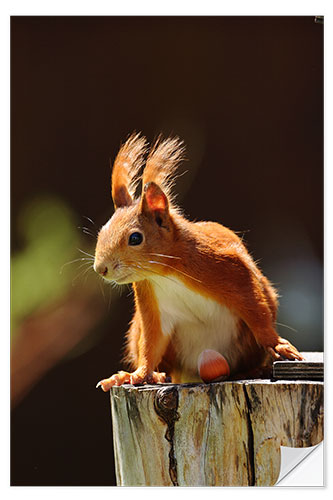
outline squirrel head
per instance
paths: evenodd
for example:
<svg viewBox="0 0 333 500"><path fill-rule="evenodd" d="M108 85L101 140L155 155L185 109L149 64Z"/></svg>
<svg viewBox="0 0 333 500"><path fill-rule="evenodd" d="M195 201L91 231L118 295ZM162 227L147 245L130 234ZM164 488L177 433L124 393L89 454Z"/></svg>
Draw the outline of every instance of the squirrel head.
<svg viewBox="0 0 333 500"><path fill-rule="evenodd" d="M168 139L158 139L148 155L142 175L142 192L139 198L135 198L135 189L140 179L139 172L144 163L144 158L147 151L147 141L138 134L132 134L120 149L113 166L111 187L115 212L108 222L102 227L99 233L96 246L94 267L95 271L106 279L121 284L134 282L146 279L154 274L163 274L163 267L162 258L167 254L173 254L173 244L177 230L174 220L177 210L172 201L170 190L174 180L174 172L179 163L183 158L184 148L182 142L178 138Z"/></svg>

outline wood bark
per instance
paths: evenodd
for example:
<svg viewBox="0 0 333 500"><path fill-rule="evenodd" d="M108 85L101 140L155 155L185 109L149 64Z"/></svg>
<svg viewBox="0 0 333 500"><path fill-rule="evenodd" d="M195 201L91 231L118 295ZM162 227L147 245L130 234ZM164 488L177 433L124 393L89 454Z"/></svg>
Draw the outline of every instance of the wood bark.
<svg viewBox="0 0 333 500"><path fill-rule="evenodd" d="M224 382L209 384L163 384L155 386L129 386L113 387L111 391L111 401L117 484L124 486L225 486L274 485L278 478L280 470L280 446L305 447L316 445L323 440L323 383L315 381L285 381L254 380L250 381Z"/></svg>

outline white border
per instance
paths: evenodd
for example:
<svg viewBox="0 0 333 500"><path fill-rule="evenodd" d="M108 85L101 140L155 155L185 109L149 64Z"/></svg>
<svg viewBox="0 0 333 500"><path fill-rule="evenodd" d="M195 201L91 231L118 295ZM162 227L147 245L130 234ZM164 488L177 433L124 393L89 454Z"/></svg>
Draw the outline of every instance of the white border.
<svg viewBox="0 0 333 500"><path fill-rule="evenodd" d="M44 2L40 0L31 0L27 2L23 0L15 0L11 1L5 0L2 4L2 9L6 15L130 15L247 15L322 15L326 13L330 5L330 0L303 0L299 2L295 0L282 0L271 2L254 0L250 2L246 0L240 0L229 3L223 1L213 0L200 1L196 0L171 0L160 2L149 0L143 0L139 2L135 0L114 1L106 0L91 1L83 0L79 2L72 0L64 0Z"/></svg>
<svg viewBox="0 0 333 500"><path fill-rule="evenodd" d="M327 139L333 137L330 128L332 108L332 101L329 89L333 89L332 78L332 42L331 1L305 1L299 2L292 0L280 0L276 2L258 1L235 1L229 4L222 1L194 1L168 0L168 2L148 1L80 1L60 0L52 2L14 0L10 2L5 0L1 2L0 9L1 62L2 72L0 97L1 101L1 166L0 170L2 234L6 234L1 246L2 282L2 341L1 350L2 358L1 439L1 488L2 498L21 496L37 498L57 498L61 495L71 496L79 494L82 499L97 495L105 498L127 496L153 498L157 496L163 499L170 496L206 494L202 488L176 488L171 491L167 488L116 488L45 488L9 488L9 334L9 192L9 15L204 15L325 15L325 161L325 303L326 307L325 324L326 332L330 331L331 322L328 316L328 305L331 304L332 275L329 257L332 252L332 210L332 200L331 147ZM282 494L280 488L270 488L268 493L266 488L247 488L245 493L244 488L227 488L227 495L233 497L241 492L250 496ZM326 496L331 488L330 478L326 476L327 488L313 491L313 488L302 488L300 492L293 488L289 491L291 495L301 494L303 499L318 493ZM205 488L210 497L221 497L226 491L219 488ZM327 396L331 371L330 363L326 363L326 380L325 387ZM327 359L331 344L328 333L325 337L325 358ZM325 401L326 423L328 419L330 401ZM331 442L331 431L327 428L325 440ZM326 444L326 453L330 446Z"/></svg>

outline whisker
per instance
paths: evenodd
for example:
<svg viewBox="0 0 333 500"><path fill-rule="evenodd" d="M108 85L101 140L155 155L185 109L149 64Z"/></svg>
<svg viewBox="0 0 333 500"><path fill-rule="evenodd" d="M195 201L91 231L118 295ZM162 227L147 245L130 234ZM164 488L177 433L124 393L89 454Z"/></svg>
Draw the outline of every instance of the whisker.
<svg viewBox="0 0 333 500"><path fill-rule="evenodd" d="M198 279L192 276L180 270L173 267L168 264L163 263L158 261L149 261L149 263L161 265L172 269L192 279L201 283L203 282Z"/></svg>
<svg viewBox="0 0 333 500"><path fill-rule="evenodd" d="M149 271L147 272L155 274L160 277L161 276L160 273L159 273L155 271L150 268L144 267L139 265L135 263L133 263L132 266L137 269L140 269L144 271ZM169 276L165 276L164 274L163 278L167 279L173 282L174 283L179 284L178 282ZM141 275L144 276L146 275L142 273ZM155 282L156 284L156 281Z"/></svg>
<svg viewBox="0 0 333 500"><path fill-rule="evenodd" d="M298 333L298 330L297 330L293 328L288 325L277 322L276 321L276 325L282 326L291 330L296 333Z"/></svg>
<svg viewBox="0 0 333 500"><path fill-rule="evenodd" d="M85 262L79 266L78 265L78 269L80 269L85 266L88 266L88 268L93 269L93 265L92 262Z"/></svg>
<svg viewBox="0 0 333 500"><path fill-rule="evenodd" d="M83 233L88 235L95 239L96 238L95 235L85 230L82 230Z"/></svg>
<svg viewBox="0 0 333 500"><path fill-rule="evenodd" d="M94 255L88 253L79 248L77 248L77 250L83 253L83 254L93 258L94 260Z"/></svg>
<svg viewBox="0 0 333 500"><path fill-rule="evenodd" d="M140 265L136 263L131 263L131 266L127 266L128 271L129 270L131 270L135 269L138 273L140 275L144 277L145 278L147 278L146 274L141 272L140 274L140 270L143 271L148 271L150 272L151 270ZM156 274L158 274L157 272Z"/></svg>
<svg viewBox="0 0 333 500"><path fill-rule="evenodd" d="M170 281L178 286L179 286L179 282L169 276L163 275L163 279L166 279ZM150 278L151 280L161 288L163 288L162 283L151 277ZM155 271L153 271L150 269L149 268L149 272L153 272L152 273L157 275L157 276L161 277L161 275Z"/></svg>
<svg viewBox="0 0 333 500"><path fill-rule="evenodd" d="M82 230L82 232L95 238L96 237L98 236L92 232L91 231L89 228L82 226L77 226L79 227L77 228Z"/></svg>
<svg viewBox="0 0 333 500"><path fill-rule="evenodd" d="M85 285L87 281L87 279L89 275L89 271L93 271L93 267L91 266L89 267L88 267L86 271L84 272L86 273L83 273L82 277L85 276L85 279L83 284Z"/></svg>
<svg viewBox="0 0 333 500"><path fill-rule="evenodd" d="M61 266L60 270L60 274L62 274L63 270L64 267L68 265L72 264L76 262L85 260L86 261L92 262L94 260L91 258L86 258L82 257L84 258L78 258L66 263Z"/></svg>
<svg viewBox="0 0 333 500"><path fill-rule="evenodd" d="M173 256L157 253L149 253L149 255L159 256L173 259L177 259L181 260L181 257Z"/></svg>
<svg viewBox="0 0 333 500"><path fill-rule="evenodd" d="M99 284L102 294L105 304L106 303L106 299L104 291L103 282L99 280Z"/></svg>
<svg viewBox="0 0 333 500"><path fill-rule="evenodd" d="M93 220L87 216L83 215L82 217L86 219L95 226L95 224Z"/></svg>
<svg viewBox="0 0 333 500"><path fill-rule="evenodd" d="M110 311L111 307L112 290L110 287L109 289L109 294L108 307L108 311ZM114 285L113 288L115 288Z"/></svg>
<svg viewBox="0 0 333 500"><path fill-rule="evenodd" d="M90 268L89 266L87 269L82 270L73 278L72 282L72 286L74 286L75 281L80 277L83 277L87 272Z"/></svg>

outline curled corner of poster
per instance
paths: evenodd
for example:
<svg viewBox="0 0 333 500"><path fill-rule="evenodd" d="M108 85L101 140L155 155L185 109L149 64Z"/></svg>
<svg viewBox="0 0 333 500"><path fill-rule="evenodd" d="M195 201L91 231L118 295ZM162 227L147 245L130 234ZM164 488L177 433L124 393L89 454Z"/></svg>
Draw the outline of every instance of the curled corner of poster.
<svg viewBox="0 0 333 500"><path fill-rule="evenodd" d="M317 445L306 448L293 448L281 446L281 465L279 478L275 486L296 486L303 487L305 486L324 487L324 450L323 441Z"/></svg>

